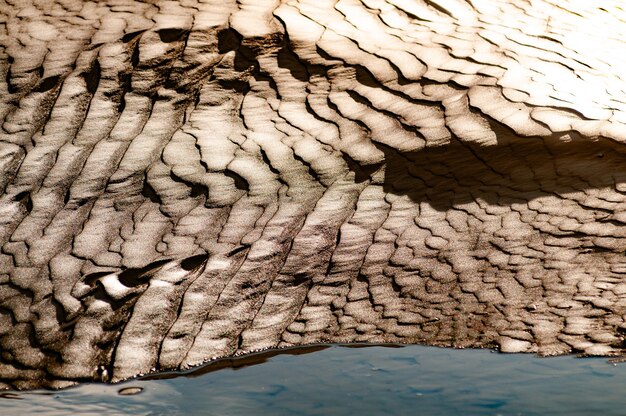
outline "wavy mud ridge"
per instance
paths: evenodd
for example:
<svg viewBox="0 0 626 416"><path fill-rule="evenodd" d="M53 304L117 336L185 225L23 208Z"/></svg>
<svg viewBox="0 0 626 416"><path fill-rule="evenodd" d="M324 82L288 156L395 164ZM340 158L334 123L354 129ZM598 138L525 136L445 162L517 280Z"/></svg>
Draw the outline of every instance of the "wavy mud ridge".
<svg viewBox="0 0 626 416"><path fill-rule="evenodd" d="M625 354L626 272L626 13L620 1L496 0L145 0L0 0L0 389L60 388L85 380L117 381L152 371L188 368L212 359L269 348L331 342L415 343L553 355L573 352L591 355Z"/></svg>

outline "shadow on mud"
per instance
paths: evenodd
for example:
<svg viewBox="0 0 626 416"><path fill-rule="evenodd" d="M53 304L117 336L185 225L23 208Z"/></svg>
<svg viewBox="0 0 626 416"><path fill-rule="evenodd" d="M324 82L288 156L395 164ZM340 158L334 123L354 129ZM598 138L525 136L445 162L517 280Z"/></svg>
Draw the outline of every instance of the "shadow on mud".
<svg viewBox="0 0 626 416"><path fill-rule="evenodd" d="M481 200L491 205L506 206L516 203L526 203L539 197L554 196L565 199L568 194L605 189L626 195L626 147L608 139L596 139L572 138L568 141L556 138L517 138L509 140L504 139L496 146L484 147L472 146L457 140L448 145L410 153L401 153L389 147L377 145L385 154L385 173L384 192L409 196L414 202L427 202L436 210L445 211L459 205Z"/></svg>

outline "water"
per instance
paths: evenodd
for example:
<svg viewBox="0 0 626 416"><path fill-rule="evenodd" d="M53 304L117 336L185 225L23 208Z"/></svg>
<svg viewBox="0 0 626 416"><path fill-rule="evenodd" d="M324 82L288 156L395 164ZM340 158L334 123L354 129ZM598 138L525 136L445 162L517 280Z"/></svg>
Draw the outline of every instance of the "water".
<svg viewBox="0 0 626 416"><path fill-rule="evenodd" d="M298 349L261 354L245 358L218 362L180 377L132 381L113 386L88 384L58 392L49 391L5 393L0 400L0 414L66 415L71 413L83 415L166 415L422 415L585 415L589 414L626 415L626 364L612 364L605 358L576 358L571 356L544 358L521 354L499 354L484 350L456 350L419 346L410 346L393 348L380 346L361 348L333 346Z"/></svg>

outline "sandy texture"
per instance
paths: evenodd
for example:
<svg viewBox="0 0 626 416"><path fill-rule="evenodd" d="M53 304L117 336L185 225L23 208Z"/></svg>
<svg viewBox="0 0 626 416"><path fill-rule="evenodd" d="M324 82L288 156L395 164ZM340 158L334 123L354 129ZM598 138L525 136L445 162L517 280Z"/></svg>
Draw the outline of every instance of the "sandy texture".
<svg viewBox="0 0 626 416"><path fill-rule="evenodd" d="M462 347L488 347L547 355L575 352L593 355L622 355L626 321L626 82L626 14L618 1L428 0L210 0L152 1L3 0L0 9L0 388L60 387L86 380L116 381L155 370L186 368L216 358L267 348L324 342L400 342Z"/></svg>

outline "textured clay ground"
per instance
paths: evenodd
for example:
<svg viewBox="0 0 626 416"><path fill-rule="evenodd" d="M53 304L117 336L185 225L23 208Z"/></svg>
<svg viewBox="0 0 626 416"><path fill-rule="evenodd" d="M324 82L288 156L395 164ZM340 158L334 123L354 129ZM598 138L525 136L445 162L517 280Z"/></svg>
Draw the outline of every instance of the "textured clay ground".
<svg viewBox="0 0 626 416"><path fill-rule="evenodd" d="M399 342L461 347L486 347L550 355L574 352L593 355L623 355L626 329L626 42L626 14L618 1L498 0L197 0L163 1L0 0L0 388L61 387L88 380L116 381L149 371L186 368L213 359L262 349L325 342Z"/></svg>

